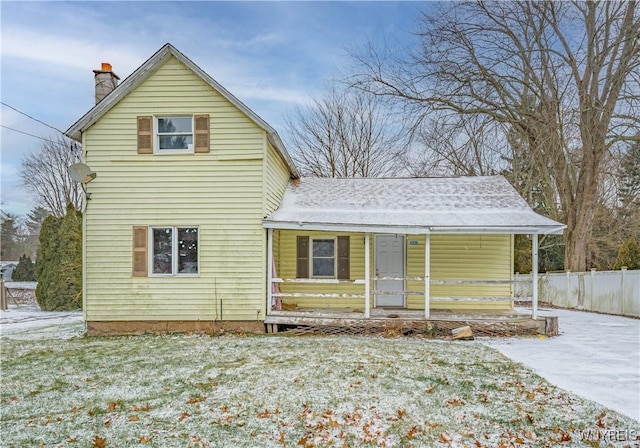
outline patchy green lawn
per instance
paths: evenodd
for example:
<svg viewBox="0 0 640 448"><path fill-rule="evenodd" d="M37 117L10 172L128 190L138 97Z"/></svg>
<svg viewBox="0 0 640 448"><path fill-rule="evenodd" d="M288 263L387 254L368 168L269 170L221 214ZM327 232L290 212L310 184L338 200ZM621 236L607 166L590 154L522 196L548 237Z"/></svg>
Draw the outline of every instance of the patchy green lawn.
<svg viewBox="0 0 640 448"><path fill-rule="evenodd" d="M78 324L63 326L46 340L2 336L1 425L1 445L5 447L108 447L345 446L585 446L586 430L597 439L596 430L634 429L637 422L551 386L538 376L487 347L472 343L456 343L414 339L383 339L359 337L226 336L218 337L177 335L99 338L67 337L82 328Z"/></svg>

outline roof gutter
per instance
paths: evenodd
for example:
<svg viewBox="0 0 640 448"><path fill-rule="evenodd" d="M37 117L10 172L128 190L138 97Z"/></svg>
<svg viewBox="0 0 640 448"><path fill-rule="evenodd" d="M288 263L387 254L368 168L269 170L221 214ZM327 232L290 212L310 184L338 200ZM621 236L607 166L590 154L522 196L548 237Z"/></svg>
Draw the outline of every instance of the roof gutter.
<svg viewBox="0 0 640 448"><path fill-rule="evenodd" d="M463 227L419 226L383 225L369 224L323 223L304 222L286 221L272 221L267 220L263 221L263 228L268 228L284 230L304 230L309 231L313 230L322 231L351 232L391 233L404 234L459 234L561 234L566 227L565 225L552 227L538 226L521 226L477 227L473 226Z"/></svg>

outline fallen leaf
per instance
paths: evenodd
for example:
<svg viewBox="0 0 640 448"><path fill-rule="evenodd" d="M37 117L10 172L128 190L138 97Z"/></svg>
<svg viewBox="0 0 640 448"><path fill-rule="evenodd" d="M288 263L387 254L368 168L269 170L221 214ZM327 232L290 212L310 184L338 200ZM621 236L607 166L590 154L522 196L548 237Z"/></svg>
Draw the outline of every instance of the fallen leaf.
<svg viewBox="0 0 640 448"><path fill-rule="evenodd" d="M397 412L398 419L402 419L406 413L406 410L404 409L398 409Z"/></svg>
<svg viewBox="0 0 640 448"><path fill-rule="evenodd" d="M407 438L410 439L414 439L419 432L419 428L417 426L413 426L409 431L407 434Z"/></svg>
<svg viewBox="0 0 640 448"><path fill-rule="evenodd" d="M258 418L267 418L271 415L270 414L269 410L265 409L264 411L258 414Z"/></svg>
<svg viewBox="0 0 640 448"><path fill-rule="evenodd" d="M108 420L105 420L104 424L105 428L110 428L112 426L112 422L111 419L106 419Z"/></svg>
<svg viewBox="0 0 640 448"><path fill-rule="evenodd" d="M455 398L453 399L451 399L445 400L445 404L448 406L461 406L465 404L465 402L459 399Z"/></svg>
<svg viewBox="0 0 640 448"><path fill-rule="evenodd" d="M535 398L535 394L536 393L531 392L527 393L526 397L529 399L533 399Z"/></svg>
<svg viewBox="0 0 640 448"><path fill-rule="evenodd" d="M529 414L526 415L527 420L529 423L533 423L534 422L534 418Z"/></svg>
<svg viewBox="0 0 640 448"><path fill-rule="evenodd" d="M191 397L188 401L187 399L187 404L192 404L201 402L205 400L206 399L206 395L202 395L198 397Z"/></svg>
<svg viewBox="0 0 640 448"><path fill-rule="evenodd" d="M178 417L178 421L182 421L191 416L190 415L188 412L183 412L179 418Z"/></svg>
<svg viewBox="0 0 640 448"><path fill-rule="evenodd" d="M428 387L425 391L425 392L430 394L434 392L434 390L433 386Z"/></svg>
<svg viewBox="0 0 640 448"><path fill-rule="evenodd" d="M571 436L567 433L563 431L561 435L560 442L568 442L572 440Z"/></svg>
<svg viewBox="0 0 640 448"><path fill-rule="evenodd" d="M92 440L92 447L95 448L105 448L106 444L106 438L104 438L96 434Z"/></svg>
<svg viewBox="0 0 640 448"><path fill-rule="evenodd" d="M108 411L110 412L114 412L116 410L117 404L116 402L109 402L108 405Z"/></svg>
<svg viewBox="0 0 640 448"><path fill-rule="evenodd" d="M142 436L141 438L140 436L139 443L146 443L150 442L150 438L146 436Z"/></svg>
<svg viewBox="0 0 640 448"><path fill-rule="evenodd" d="M284 433L283 431L280 431L279 436L278 442L284 444L285 440Z"/></svg>
<svg viewBox="0 0 640 448"><path fill-rule="evenodd" d="M128 417L128 421L133 422L139 421L140 419L139 417L135 415L132 415Z"/></svg>
<svg viewBox="0 0 640 448"><path fill-rule="evenodd" d="M440 437L440 441L444 443L449 443L451 440L450 436L446 433L441 433L439 439Z"/></svg>

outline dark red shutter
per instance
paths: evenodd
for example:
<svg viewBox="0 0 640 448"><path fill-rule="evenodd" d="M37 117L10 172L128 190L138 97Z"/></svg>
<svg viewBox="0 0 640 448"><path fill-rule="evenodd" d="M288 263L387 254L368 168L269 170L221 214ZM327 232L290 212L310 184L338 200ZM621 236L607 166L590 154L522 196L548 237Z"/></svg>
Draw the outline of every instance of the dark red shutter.
<svg viewBox="0 0 640 448"><path fill-rule="evenodd" d="M337 264L338 268L337 277L339 279L350 279L350 236L338 236L338 260Z"/></svg>
<svg viewBox="0 0 640 448"><path fill-rule="evenodd" d="M296 278L309 278L309 236L298 236L297 239L297 250L296 248L297 265Z"/></svg>

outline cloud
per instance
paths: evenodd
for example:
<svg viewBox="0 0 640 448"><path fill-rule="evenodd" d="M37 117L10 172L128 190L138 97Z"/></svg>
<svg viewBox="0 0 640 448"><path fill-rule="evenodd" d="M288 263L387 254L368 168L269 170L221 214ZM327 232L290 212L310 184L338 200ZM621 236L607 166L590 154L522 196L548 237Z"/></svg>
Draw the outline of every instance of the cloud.
<svg viewBox="0 0 640 448"><path fill-rule="evenodd" d="M3 30L3 43L1 51L3 58L13 58L34 63L38 66L65 70L66 76L85 76L88 71L99 67L97 61L117 60L120 67L128 73L141 63L141 55L135 51L131 51L134 47L123 48L102 42L98 42L57 35L47 35L40 32L17 28L9 26Z"/></svg>

